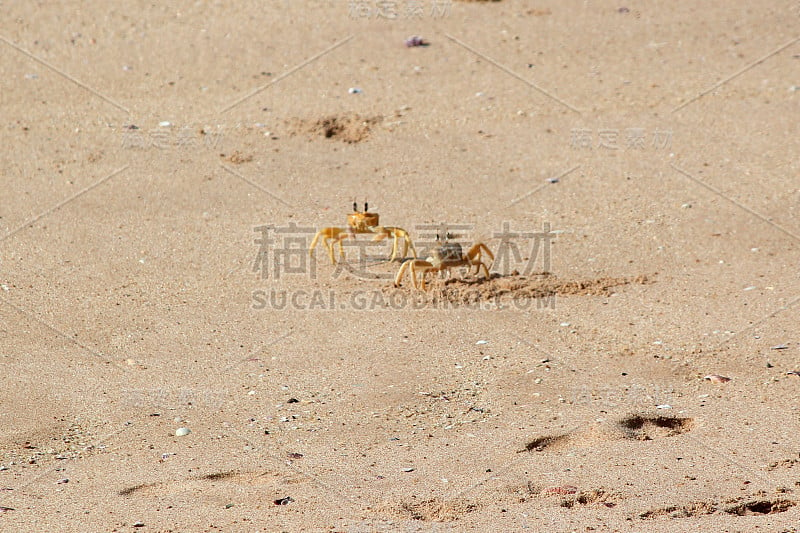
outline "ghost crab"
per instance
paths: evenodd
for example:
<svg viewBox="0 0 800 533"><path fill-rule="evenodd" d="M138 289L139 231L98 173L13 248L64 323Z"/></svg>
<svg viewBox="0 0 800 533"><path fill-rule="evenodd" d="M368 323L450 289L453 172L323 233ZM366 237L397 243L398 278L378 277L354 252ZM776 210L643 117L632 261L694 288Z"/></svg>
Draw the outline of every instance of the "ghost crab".
<svg viewBox="0 0 800 533"><path fill-rule="evenodd" d="M339 254L341 261L345 258L342 241L347 238L354 238L356 234L371 233L375 235L373 243L388 238L393 238L392 254L389 261L394 261L398 256L399 243L402 239L403 249L399 259L405 258L410 248L415 259L418 255L407 231L399 227L379 226L379 213L369 213L366 201L362 212L358 210L358 204L353 202L353 212L347 216L348 228L330 227L322 228L314 237L309 248L309 254L313 257L313 252L321 237L328 252L332 264L336 264L334 249L338 242L339 248Z"/></svg>
<svg viewBox="0 0 800 533"><path fill-rule="evenodd" d="M449 272L450 269L464 266L468 266L471 274L474 265L476 275L482 272L486 279L490 279L489 268L483 260L483 254L487 255L493 263L494 255L486 245L479 241L474 244L464 253L461 244L445 240L441 245L433 249L430 256L426 260L414 259L404 262L397 273L394 284L399 287L405 272L409 270L414 288L426 290L426 275L430 272ZM421 283L416 274L420 274Z"/></svg>

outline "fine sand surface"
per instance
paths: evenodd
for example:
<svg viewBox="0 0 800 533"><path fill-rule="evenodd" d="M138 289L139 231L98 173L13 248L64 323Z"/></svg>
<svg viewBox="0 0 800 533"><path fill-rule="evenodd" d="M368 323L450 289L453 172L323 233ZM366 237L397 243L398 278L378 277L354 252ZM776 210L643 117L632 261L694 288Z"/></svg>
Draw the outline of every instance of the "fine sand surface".
<svg viewBox="0 0 800 533"><path fill-rule="evenodd" d="M798 277L800 174L800 3L781 0L759 8L748 2L409 1L275 0L270 2L56 3L3 2L0 24L0 428L0 531L785 531L800 531L800 375L800 283ZM343 241L347 259L333 267L322 243L310 260L306 251L317 228L345 225L354 200L380 215L380 224L407 229L421 258L447 232L463 249L480 240L496 256L488 282L461 268L428 276L428 292L414 291L407 273L398 289L392 283L401 263L388 261L392 240L374 243L368 234ZM403 45L414 34L429 46Z"/></svg>

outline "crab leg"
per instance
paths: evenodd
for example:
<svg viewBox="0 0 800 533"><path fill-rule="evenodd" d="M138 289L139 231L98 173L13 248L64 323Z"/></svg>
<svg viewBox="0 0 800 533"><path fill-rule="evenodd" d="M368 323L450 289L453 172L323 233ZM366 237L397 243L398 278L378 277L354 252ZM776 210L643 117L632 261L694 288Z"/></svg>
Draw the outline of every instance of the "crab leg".
<svg viewBox="0 0 800 533"><path fill-rule="evenodd" d="M489 256L493 264L494 256L490 249L481 242L475 244L467 251L466 258L467 261L470 266L476 266L474 274L478 274L482 265L488 279L489 278L488 269L481 259L484 252Z"/></svg>
<svg viewBox="0 0 800 533"><path fill-rule="evenodd" d="M334 253L334 249L337 242L339 245L340 257L344 260L344 254L342 240L348 237L349 233L344 229L332 227L329 227L319 230L313 239L309 248L309 255L313 257L313 252L321 236L322 237L322 241L326 248L332 264L336 264Z"/></svg>
<svg viewBox="0 0 800 533"><path fill-rule="evenodd" d="M399 259L403 259L406 257L409 247L412 249L413 256L416 260L417 256L416 250L407 231L398 227L391 227L375 226L370 228L376 235L373 241L377 242L391 236L393 239L392 253L389 261L393 261L398 258L399 241L403 238L403 252Z"/></svg>

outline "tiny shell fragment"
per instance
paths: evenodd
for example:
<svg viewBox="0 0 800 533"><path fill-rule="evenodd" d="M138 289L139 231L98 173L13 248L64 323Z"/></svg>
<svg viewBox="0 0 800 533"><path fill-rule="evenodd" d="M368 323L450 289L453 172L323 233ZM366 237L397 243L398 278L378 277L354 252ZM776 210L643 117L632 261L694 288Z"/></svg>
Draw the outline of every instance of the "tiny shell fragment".
<svg viewBox="0 0 800 533"><path fill-rule="evenodd" d="M704 377L705 380L708 380L714 383L726 383L731 381L731 378L723 376L716 374L711 374Z"/></svg>
<svg viewBox="0 0 800 533"><path fill-rule="evenodd" d="M419 47L417 46L425 47L430 44L421 37L422 36L414 35L408 38L404 42L406 47Z"/></svg>

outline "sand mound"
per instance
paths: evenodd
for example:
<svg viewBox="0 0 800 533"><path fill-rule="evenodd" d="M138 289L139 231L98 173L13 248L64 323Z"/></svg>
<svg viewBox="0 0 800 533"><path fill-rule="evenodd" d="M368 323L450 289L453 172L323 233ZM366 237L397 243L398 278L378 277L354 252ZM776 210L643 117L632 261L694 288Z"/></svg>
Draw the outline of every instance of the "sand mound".
<svg viewBox="0 0 800 533"><path fill-rule="evenodd" d="M466 304L490 301L500 303L514 300L529 299L543 299L558 295L595 296L609 296L615 287L634 283L639 284L651 283L648 277L643 275L632 278L617 278L607 277L583 280L561 280L551 273L538 273L530 276L514 275L503 276L495 275L489 280L481 278L469 279L429 280L428 300L434 302L444 301L456 304ZM389 292L398 290L415 291L410 285L410 281L406 280L401 288L386 288Z"/></svg>
<svg viewBox="0 0 800 533"><path fill-rule="evenodd" d="M294 119L286 121L290 135L308 135L312 138L321 137L337 140L350 144L362 142L368 138L374 126L378 124L384 119L380 116L365 117L354 113L347 113L327 116L315 119Z"/></svg>
<svg viewBox="0 0 800 533"><path fill-rule="evenodd" d="M436 498L417 501L413 500L409 501L403 501L396 503L388 503L381 507L381 511L385 511L406 519L425 521L447 522L456 520L466 514L478 509L478 505L462 499L448 500Z"/></svg>

